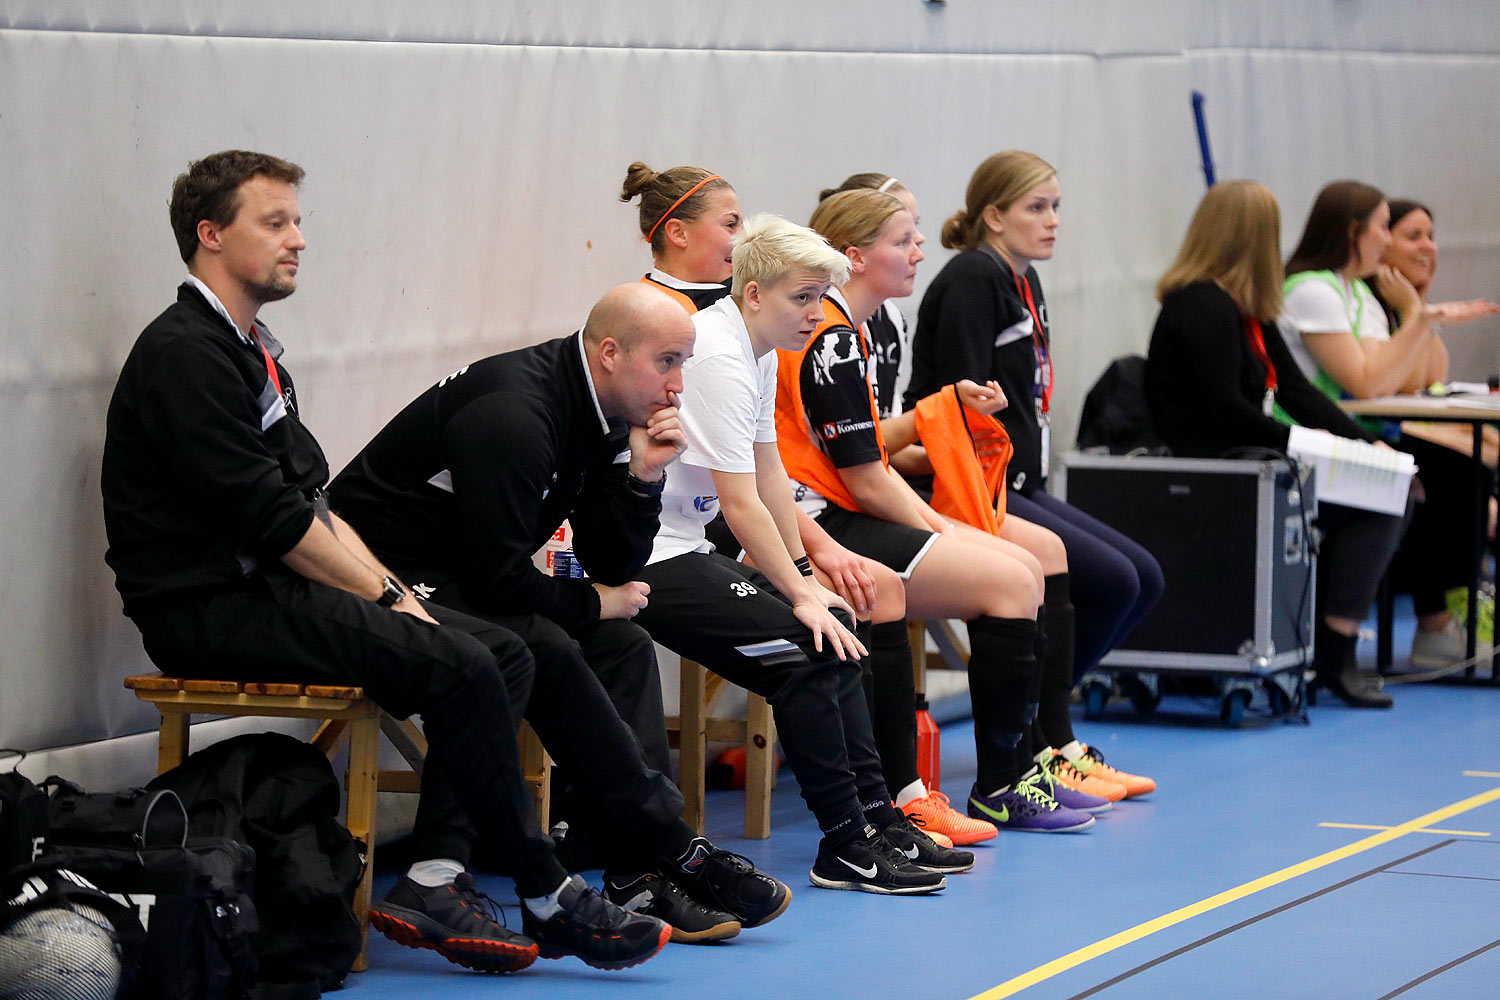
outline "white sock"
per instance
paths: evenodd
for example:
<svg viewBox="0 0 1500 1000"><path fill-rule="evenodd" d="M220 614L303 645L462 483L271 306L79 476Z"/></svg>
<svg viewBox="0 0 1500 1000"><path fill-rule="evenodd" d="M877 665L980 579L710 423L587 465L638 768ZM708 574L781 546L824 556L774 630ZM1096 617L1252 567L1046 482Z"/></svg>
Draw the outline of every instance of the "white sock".
<svg viewBox="0 0 1500 1000"><path fill-rule="evenodd" d="M895 797L895 804L897 808L903 807L910 802L923 798L929 793L920 779L916 779L898 792Z"/></svg>
<svg viewBox="0 0 1500 1000"><path fill-rule="evenodd" d="M1034 759L1038 765L1044 764L1052 758L1054 751L1052 747L1048 746L1043 748L1035 755Z"/></svg>
<svg viewBox="0 0 1500 1000"><path fill-rule="evenodd" d="M1064 758L1070 762L1075 762L1085 756L1085 748L1076 738L1058 750Z"/></svg>
<svg viewBox="0 0 1500 1000"><path fill-rule="evenodd" d="M454 884L455 877L465 870L465 866L457 860L445 858L437 858L415 863L408 870L407 877L419 885L426 887L436 887Z"/></svg>
<svg viewBox="0 0 1500 1000"><path fill-rule="evenodd" d="M985 797L994 797L1009 791L1012 789L1013 785L1007 784L985 794Z"/></svg>
<svg viewBox="0 0 1500 1000"><path fill-rule="evenodd" d="M578 876L570 876L562 881L556 889L546 896L523 898L523 902L533 915L541 920L547 920L563 910L560 898L563 893L575 880L582 881Z"/></svg>

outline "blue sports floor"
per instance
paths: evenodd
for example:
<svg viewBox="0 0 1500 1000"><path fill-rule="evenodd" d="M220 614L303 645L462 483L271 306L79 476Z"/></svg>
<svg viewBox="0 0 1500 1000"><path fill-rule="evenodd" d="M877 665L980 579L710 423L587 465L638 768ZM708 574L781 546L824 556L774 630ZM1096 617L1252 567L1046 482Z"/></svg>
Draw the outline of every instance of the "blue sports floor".
<svg viewBox="0 0 1500 1000"><path fill-rule="evenodd" d="M1222 729L1210 701L1169 696L1149 723L1118 702L1099 721L1076 720L1079 735L1123 767L1155 776L1160 790L1147 799L1119 804L1086 834L1065 836L1006 834L977 848L978 866L933 898L892 898L814 889L806 877L819 835L788 774L778 785L770 841L740 840L742 796L728 792L710 794L708 833L719 845L745 854L792 887L795 899L781 919L717 946L671 945L651 962L624 972L598 972L573 959L542 962L508 977L483 977L372 935L369 971L351 976L346 995L362 998L429 996L538 998L699 997L709 1000L794 997L926 1000L1019 996L1030 998L1407 998L1416 999L1500 997L1500 690L1432 684L1394 687L1394 711L1350 711L1325 695L1307 725L1285 724L1252 711L1241 730ZM973 777L972 727L962 723L942 729L944 790L960 803ZM514 926L520 923L508 879L481 879ZM1410 617L1396 639L1398 652L1409 648ZM375 888L382 893L395 876L387 870Z"/></svg>

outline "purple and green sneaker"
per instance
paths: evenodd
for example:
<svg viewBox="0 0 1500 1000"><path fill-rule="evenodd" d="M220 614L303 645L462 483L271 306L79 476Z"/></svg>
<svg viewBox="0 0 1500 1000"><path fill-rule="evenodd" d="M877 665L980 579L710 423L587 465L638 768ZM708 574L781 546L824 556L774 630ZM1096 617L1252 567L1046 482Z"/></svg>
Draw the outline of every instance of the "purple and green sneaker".
<svg viewBox="0 0 1500 1000"><path fill-rule="evenodd" d="M1019 781L1009 789L992 796L982 795L977 782L971 790L967 806L969 816L993 823L998 829L1024 832L1055 833L1081 832L1095 824L1094 817L1086 813L1063 807L1048 793L1046 776L1039 772Z"/></svg>

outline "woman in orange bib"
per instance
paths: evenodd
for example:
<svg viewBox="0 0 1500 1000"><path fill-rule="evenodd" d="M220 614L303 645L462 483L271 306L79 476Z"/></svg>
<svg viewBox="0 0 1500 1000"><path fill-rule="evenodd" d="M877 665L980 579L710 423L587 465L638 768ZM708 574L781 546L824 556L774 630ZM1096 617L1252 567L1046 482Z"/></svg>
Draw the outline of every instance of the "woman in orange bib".
<svg viewBox="0 0 1500 1000"><path fill-rule="evenodd" d="M1045 534L1007 517L996 535L943 516L926 503L888 465L887 434L900 445L915 439L916 414L881 423L869 382L870 348L862 326L886 298L910 295L923 242L912 212L888 191L855 190L835 194L818 205L810 225L848 258L851 278L824 299L824 319L805 350L780 355L776 419L783 464L797 485L799 505L843 545L894 568L906 581L909 613L917 617L964 618L969 624L971 653L969 670L979 774L967 802L969 814L1004 829L1046 832L1085 830L1094 823L1089 811L1108 810L1110 801L1059 786L1035 763L1029 738L1040 690L1041 664L1036 660L1037 615L1049 571L1064 560L1060 541L1049 549ZM976 421L1005 404L997 386L966 383L957 390ZM1015 541L1023 537L1046 557L1042 561ZM1084 809L1059 804L1058 795Z"/></svg>

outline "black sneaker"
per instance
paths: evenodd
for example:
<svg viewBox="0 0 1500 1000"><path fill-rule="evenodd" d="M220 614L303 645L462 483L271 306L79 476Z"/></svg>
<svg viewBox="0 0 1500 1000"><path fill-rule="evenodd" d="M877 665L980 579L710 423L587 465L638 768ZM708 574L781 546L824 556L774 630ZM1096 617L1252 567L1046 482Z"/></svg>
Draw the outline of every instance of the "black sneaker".
<svg viewBox="0 0 1500 1000"><path fill-rule="evenodd" d="M950 873L966 872L974 867L975 857L972 852L940 846L908 818L904 817L881 831L884 838L915 866L931 872Z"/></svg>
<svg viewBox="0 0 1500 1000"><path fill-rule="evenodd" d="M717 941L735 937L741 929L739 921L731 914L705 906L693 899L663 875L655 872L648 872L633 879L606 874L603 897L626 910L656 917L672 926L672 942L685 943Z"/></svg>
<svg viewBox="0 0 1500 1000"><path fill-rule="evenodd" d="M791 891L785 884L758 869L745 857L715 848L702 837L693 840L689 849L681 858L664 866L668 876L696 900L708 906L732 914L744 928L756 927L769 922L783 913L791 901Z"/></svg>
<svg viewBox="0 0 1500 1000"><path fill-rule="evenodd" d="M495 919L500 908L487 896L478 891L471 873L461 872L450 886L424 887L403 875L382 901L370 910L370 925L398 943L409 947L435 950L450 961L475 970L487 972L509 972L527 968L538 956L538 944L529 937L510 931Z"/></svg>
<svg viewBox="0 0 1500 1000"><path fill-rule="evenodd" d="M830 845L826 836L820 845L815 863L809 874L811 884L822 888L854 890L882 894L920 894L938 891L946 887L946 879L942 874L918 868L898 849L867 824L863 837L837 847Z"/></svg>
<svg viewBox="0 0 1500 1000"><path fill-rule="evenodd" d="M554 960L573 954L592 967L611 970L627 968L642 963L658 953L671 937L672 928L655 917L630 912L614 904L586 885L578 875L569 878L560 895L561 911L545 920L536 917L522 901L523 929L538 944L540 957Z"/></svg>

